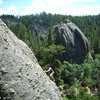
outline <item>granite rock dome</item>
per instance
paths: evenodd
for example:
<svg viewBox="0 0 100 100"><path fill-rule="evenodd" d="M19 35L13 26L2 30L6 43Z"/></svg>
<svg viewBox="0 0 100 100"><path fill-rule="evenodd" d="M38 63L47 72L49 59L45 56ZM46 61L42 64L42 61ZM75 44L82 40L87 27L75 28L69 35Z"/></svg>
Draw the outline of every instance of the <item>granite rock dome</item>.
<svg viewBox="0 0 100 100"><path fill-rule="evenodd" d="M89 44L87 39L79 28L73 23L69 20L64 20L60 25L56 25L55 28L56 40L56 44L61 44L66 48L66 52L62 57L63 60L65 60L75 63L82 63L84 60L86 56L89 51Z"/></svg>

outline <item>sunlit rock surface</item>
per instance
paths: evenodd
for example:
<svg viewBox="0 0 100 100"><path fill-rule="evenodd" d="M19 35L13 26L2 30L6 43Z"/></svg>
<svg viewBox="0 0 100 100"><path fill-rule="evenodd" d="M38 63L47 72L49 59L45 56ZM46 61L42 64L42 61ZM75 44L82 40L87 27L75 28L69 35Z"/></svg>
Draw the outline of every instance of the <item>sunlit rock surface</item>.
<svg viewBox="0 0 100 100"><path fill-rule="evenodd" d="M62 100L59 92L57 87L56 86L54 82L52 82L42 69L38 63L34 55L27 45L16 37L2 21L0 19L0 100Z"/></svg>

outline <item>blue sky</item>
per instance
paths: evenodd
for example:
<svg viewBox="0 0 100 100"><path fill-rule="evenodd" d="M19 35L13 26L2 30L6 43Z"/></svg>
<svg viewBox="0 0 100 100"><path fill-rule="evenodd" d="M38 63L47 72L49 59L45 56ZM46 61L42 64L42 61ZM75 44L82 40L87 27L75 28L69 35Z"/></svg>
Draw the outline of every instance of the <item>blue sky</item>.
<svg viewBox="0 0 100 100"><path fill-rule="evenodd" d="M100 0L0 0L0 15L5 14L21 15L35 14L38 13L45 11L45 12L55 14L55 13L57 14L72 15L95 15L100 14Z"/></svg>

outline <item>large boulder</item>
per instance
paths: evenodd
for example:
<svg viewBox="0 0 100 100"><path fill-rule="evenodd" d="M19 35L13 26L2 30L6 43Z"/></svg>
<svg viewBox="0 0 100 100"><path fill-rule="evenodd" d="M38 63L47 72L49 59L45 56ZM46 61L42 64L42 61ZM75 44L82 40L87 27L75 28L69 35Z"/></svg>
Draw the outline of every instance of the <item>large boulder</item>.
<svg viewBox="0 0 100 100"><path fill-rule="evenodd" d="M38 63L34 55L27 45L16 37L2 21L1 19L0 22L0 100L62 100L62 99L59 92L57 87L56 87L55 83L51 81L49 77L47 76Z"/></svg>
<svg viewBox="0 0 100 100"><path fill-rule="evenodd" d="M87 39L82 32L75 24L68 20L65 20L64 22L59 25L57 25L55 26L56 42L57 44L61 44L66 48L66 52L62 57L63 60L65 60L69 61L73 63L82 63L84 60L86 56L89 51L88 41Z"/></svg>

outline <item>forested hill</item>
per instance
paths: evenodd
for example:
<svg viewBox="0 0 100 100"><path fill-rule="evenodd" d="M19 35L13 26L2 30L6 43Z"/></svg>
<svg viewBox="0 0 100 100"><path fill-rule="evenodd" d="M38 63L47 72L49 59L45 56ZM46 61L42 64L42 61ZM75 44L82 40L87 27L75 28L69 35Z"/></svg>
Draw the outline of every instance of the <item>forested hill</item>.
<svg viewBox="0 0 100 100"><path fill-rule="evenodd" d="M100 13L99 15L89 16L71 16L55 14L55 15L48 13L50 14L48 14L44 12L39 14L34 15L18 16L8 15L4 15L0 16L0 17L15 34L17 37L27 43L28 45L34 53L39 63L45 71L48 67L52 67L52 68L54 71L55 72L54 77L55 82L60 89L61 93L64 98L64 100L100 100ZM87 38L89 42L89 53L86 57L83 63L79 64L72 63L71 61L62 61L61 59L61 55L65 52L65 48L61 45L57 45L55 42L54 26L62 23L65 19L67 19L78 26L82 31ZM89 56L90 52L94 60L91 61Z"/></svg>
<svg viewBox="0 0 100 100"><path fill-rule="evenodd" d="M46 34L50 33L47 31L51 29L49 28L51 28L55 25L56 25L65 19L68 19L77 25L82 31L89 40L91 48L95 53L100 53L100 46L99 42L100 44L100 38L99 40L100 34L100 13L99 15L89 16L72 16L62 15L56 14L54 15L50 13L48 14L44 12L39 14L33 15L20 16L6 15L2 15L1 18L9 27L17 36L23 40L23 36L26 32L28 32L24 37L24 39L28 37L26 36L27 35L29 35L30 32L37 35L37 34L44 35L42 34ZM25 31L25 33L24 32L20 33L22 32L20 31Z"/></svg>

